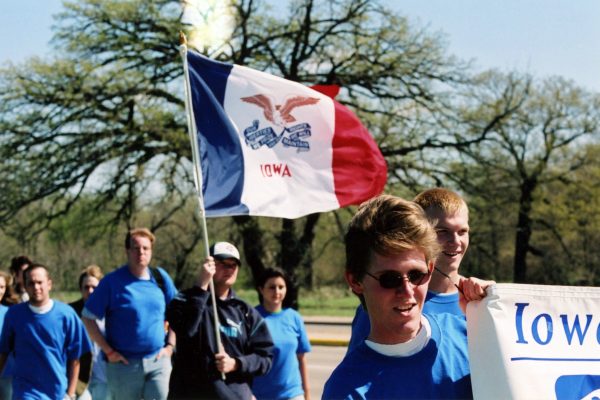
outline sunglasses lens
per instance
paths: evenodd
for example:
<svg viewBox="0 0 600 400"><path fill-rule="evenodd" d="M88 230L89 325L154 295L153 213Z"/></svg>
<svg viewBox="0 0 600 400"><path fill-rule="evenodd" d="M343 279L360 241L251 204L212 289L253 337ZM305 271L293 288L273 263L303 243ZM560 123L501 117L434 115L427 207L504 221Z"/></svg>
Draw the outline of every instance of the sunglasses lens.
<svg viewBox="0 0 600 400"><path fill-rule="evenodd" d="M399 274L391 272L387 272L379 276L380 286L387 289L397 288L403 285L403 276Z"/></svg>
<svg viewBox="0 0 600 400"><path fill-rule="evenodd" d="M417 286L421 284L424 279L428 274L421 272L423 271L413 270L408 273L407 276L410 283Z"/></svg>

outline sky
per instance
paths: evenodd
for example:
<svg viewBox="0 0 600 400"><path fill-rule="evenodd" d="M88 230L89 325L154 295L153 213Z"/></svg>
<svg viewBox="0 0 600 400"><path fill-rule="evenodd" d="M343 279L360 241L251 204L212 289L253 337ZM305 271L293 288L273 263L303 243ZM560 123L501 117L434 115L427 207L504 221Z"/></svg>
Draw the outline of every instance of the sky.
<svg viewBox="0 0 600 400"><path fill-rule="evenodd" d="M531 73L539 77L559 75L572 80L586 89L600 92L600 1L594 0L386 0L386 4L406 16L415 23L446 34L450 52L461 59L472 60L477 69L497 68L503 70L515 70ZM62 7L62 0L0 0L0 65L7 61L20 62L32 56L47 56L51 54L50 40L52 35L51 27L53 23L52 15L60 11Z"/></svg>

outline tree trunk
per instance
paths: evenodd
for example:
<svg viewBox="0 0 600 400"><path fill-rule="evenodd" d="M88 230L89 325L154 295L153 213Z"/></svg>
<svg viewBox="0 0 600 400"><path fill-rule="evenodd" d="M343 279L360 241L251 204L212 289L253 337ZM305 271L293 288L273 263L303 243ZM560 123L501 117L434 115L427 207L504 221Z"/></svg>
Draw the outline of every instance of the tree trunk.
<svg viewBox="0 0 600 400"><path fill-rule="evenodd" d="M514 265L514 283L523 283L527 282L527 255L529 251L532 229L531 213L533 197L533 192L537 185L536 181L527 179L521 184L521 195L519 203L519 207L518 220L516 228Z"/></svg>
<svg viewBox="0 0 600 400"><path fill-rule="evenodd" d="M249 216L235 216L233 219L237 226L242 238L242 245L246 263L251 269L253 280L255 286L258 279L265 269L262 259L262 255L264 254L264 248L262 240L263 233L256 219Z"/></svg>
<svg viewBox="0 0 600 400"><path fill-rule="evenodd" d="M299 287L301 283L312 282L312 245L315 235L314 231L320 215L321 214L312 214L303 219L304 223L301 237L296 232L296 220L283 219L280 240L281 249L279 258L281 267L285 271L289 281L289 285L286 296L286 305L295 309L298 309L298 299Z"/></svg>

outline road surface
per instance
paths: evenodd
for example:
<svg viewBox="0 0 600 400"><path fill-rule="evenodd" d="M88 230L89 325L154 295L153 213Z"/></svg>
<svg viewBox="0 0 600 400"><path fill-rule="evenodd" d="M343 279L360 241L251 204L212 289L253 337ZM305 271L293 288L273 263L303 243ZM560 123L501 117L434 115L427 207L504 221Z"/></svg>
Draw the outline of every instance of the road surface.
<svg viewBox="0 0 600 400"><path fill-rule="evenodd" d="M346 352L346 347L334 346L321 346L317 345L312 347L312 351L306 355L309 374L311 400L317 400L321 399L324 384L335 367L339 364Z"/></svg>
<svg viewBox="0 0 600 400"><path fill-rule="evenodd" d="M350 337L351 328L350 323L352 318L316 317L305 317L305 323L308 335L312 345L312 351L306 355L309 374L310 390L312 400L317 400L321 399L324 384L333 370L340 362L346 353L347 343Z"/></svg>

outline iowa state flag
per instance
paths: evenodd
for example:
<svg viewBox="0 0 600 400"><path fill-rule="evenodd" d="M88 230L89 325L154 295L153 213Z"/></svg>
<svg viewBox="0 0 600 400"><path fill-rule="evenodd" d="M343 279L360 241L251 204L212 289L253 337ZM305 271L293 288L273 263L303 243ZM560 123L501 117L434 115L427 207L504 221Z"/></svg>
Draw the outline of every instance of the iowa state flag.
<svg viewBox="0 0 600 400"><path fill-rule="evenodd" d="M352 204L357 204L382 192L387 176L387 168L381 152L368 132L353 113L330 97L303 85L245 67L213 61L189 50L187 54L193 111L198 134L203 183L204 204L207 216L248 215L295 218L312 213L329 211Z"/></svg>

